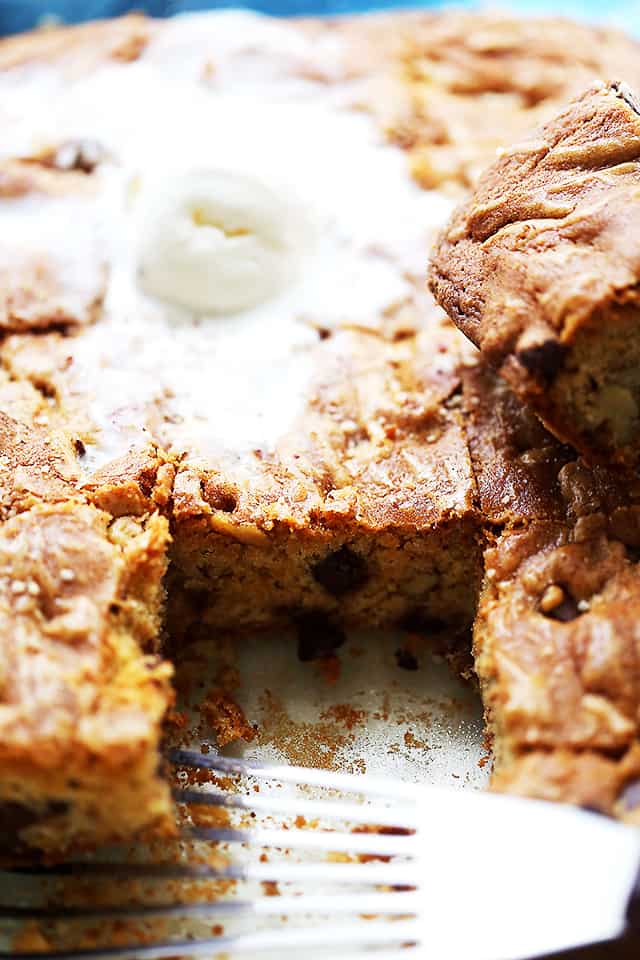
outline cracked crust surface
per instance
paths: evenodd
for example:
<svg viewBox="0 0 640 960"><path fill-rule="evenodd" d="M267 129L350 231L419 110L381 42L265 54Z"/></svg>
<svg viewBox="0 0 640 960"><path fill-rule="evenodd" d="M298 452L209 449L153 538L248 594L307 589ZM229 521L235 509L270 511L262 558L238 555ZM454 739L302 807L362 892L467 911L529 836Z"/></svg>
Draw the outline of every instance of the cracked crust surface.
<svg viewBox="0 0 640 960"><path fill-rule="evenodd" d="M389 114L389 135L408 150L413 174L425 188L459 191L459 187L470 188L495 157L496 151L518 140L534 126L552 118L567 102L595 81L622 76L632 85L640 82L637 42L617 30L548 17L532 18L511 17L505 12L448 11L445 15L434 14L418 16L398 46L398 56L402 66L402 90Z"/></svg>
<svg viewBox="0 0 640 960"><path fill-rule="evenodd" d="M555 435L572 444L591 460L636 462L640 445L639 311L637 293L640 270L637 205L639 193L640 115L636 99L625 82L595 85L543 128L503 151L467 201L456 212L442 236L431 265L430 287L450 316L507 380L519 398L534 408Z"/></svg>

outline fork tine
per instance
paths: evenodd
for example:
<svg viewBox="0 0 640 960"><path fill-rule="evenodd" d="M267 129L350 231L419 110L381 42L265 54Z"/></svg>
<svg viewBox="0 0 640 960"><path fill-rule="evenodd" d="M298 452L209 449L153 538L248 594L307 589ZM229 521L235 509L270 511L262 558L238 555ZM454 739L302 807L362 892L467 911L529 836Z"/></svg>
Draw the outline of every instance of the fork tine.
<svg viewBox="0 0 640 960"><path fill-rule="evenodd" d="M204 938L199 940L168 940L153 944L134 943L118 947L96 948L74 951L42 951L19 953L0 952L0 960L113 960L134 957L138 960L164 960L178 956L192 957L215 956L220 953L235 955L250 952L297 950L339 946L364 947L391 945L418 944L422 939L422 931L418 922L413 920L392 923L375 921L347 924L340 926L306 927L284 930L268 930L253 934Z"/></svg>
<svg viewBox="0 0 640 960"><path fill-rule="evenodd" d="M184 831L184 836L205 841L223 843L241 843L257 847L267 847L314 850L324 852L334 852L351 853L375 856L399 856L412 857L415 852L415 834L403 835L388 835L326 831L320 832L297 829L292 830L251 828L250 830L241 830L199 827L193 827Z"/></svg>
<svg viewBox="0 0 640 960"><path fill-rule="evenodd" d="M277 796L263 796L232 794L225 795L209 791L183 790L177 788L173 794L177 802L192 805L210 806L302 816L308 819L316 818L349 820L355 823L410 827L417 825L417 812L406 808L399 814L397 808L391 809L377 807L373 809L362 803L343 803L329 800L317 801L284 798Z"/></svg>
<svg viewBox="0 0 640 960"><path fill-rule="evenodd" d="M183 879L187 880L210 879L228 879L243 880L247 879L246 870L243 866L230 865L221 868L204 864L162 863L127 863L119 861L72 861L49 866L17 866L1 872L5 875L33 876L40 879L91 876L124 877L128 879Z"/></svg>
<svg viewBox="0 0 640 960"><path fill-rule="evenodd" d="M55 907L12 907L0 906L0 919L20 920L31 919L43 920L118 917L134 917L138 918L204 916L227 914L250 914L258 916L270 916L312 914L332 915L341 914L371 914L393 916L408 916L416 913L420 905L414 891L392 891L383 893L362 893L338 896L334 895L261 897L253 900L232 900L195 903L132 904L119 904L111 906L68 906L62 905Z"/></svg>
<svg viewBox="0 0 640 960"><path fill-rule="evenodd" d="M376 796L403 802L409 806L421 796L420 790L412 784L369 775L365 777L361 775L284 765L267 765L252 760L224 757L214 753L204 754L182 749L173 749L168 755L170 762L179 767L206 769L230 775L249 776L266 780L278 780L284 783L301 784L334 790L356 793L368 796Z"/></svg>
<svg viewBox="0 0 640 960"><path fill-rule="evenodd" d="M7 953L0 950L0 960L125 960L129 957L135 960L139 957L149 960L165 957L175 958L175 945L172 945L173 953L165 951L161 954L142 954L137 946L132 945L116 949L123 952L114 953L97 950L90 955L86 952L52 951L45 953ZM375 952L367 951L366 955L374 960L410 960L418 944L406 942L400 949L375 949ZM321 948L320 954L317 950L305 951L305 957L311 960L335 960L335 951ZM340 954L340 960L362 960L363 954L361 949L356 948L357 953ZM204 952L210 959L221 955L217 952L213 953L209 946ZM238 951L227 948L222 956L238 956ZM181 956L196 956L199 954L185 953L183 946Z"/></svg>
<svg viewBox="0 0 640 960"><path fill-rule="evenodd" d="M349 885L397 885L418 886L418 872L413 863L389 864L328 863L324 862L302 863L285 863L274 861L219 868L202 865L189 866L180 864L134 864L79 861L51 867L26 867L4 872L9 882L12 875L36 877L46 879L78 878L96 876L179 880L234 879L240 881L269 881L281 883L322 882Z"/></svg>

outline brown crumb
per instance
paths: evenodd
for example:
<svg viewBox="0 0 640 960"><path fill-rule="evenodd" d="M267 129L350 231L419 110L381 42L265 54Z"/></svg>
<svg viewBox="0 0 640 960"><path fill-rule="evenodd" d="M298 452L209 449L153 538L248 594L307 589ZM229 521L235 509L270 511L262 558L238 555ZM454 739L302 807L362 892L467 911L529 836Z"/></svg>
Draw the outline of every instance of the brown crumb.
<svg viewBox="0 0 640 960"><path fill-rule="evenodd" d="M200 708L200 712L204 720L214 729L218 743L222 747L236 740L241 739L247 742L254 741L257 731L255 726L249 723L241 706L226 692L222 688L214 687L208 693Z"/></svg>
<svg viewBox="0 0 640 960"><path fill-rule="evenodd" d="M177 730L184 730L188 725L188 716L183 712L175 710L169 710L166 716L165 722Z"/></svg>
<svg viewBox="0 0 640 960"><path fill-rule="evenodd" d="M355 834L373 834L389 836L406 836L410 835L411 831L403 827L383 826L371 824L364 824L355 827L351 832ZM359 854L356 859L361 863L366 863L374 861L390 862L391 857L387 855L365 854Z"/></svg>
<svg viewBox="0 0 640 960"><path fill-rule="evenodd" d="M405 746L416 749L429 750L429 745L424 741L420 740L410 731L406 731L403 738Z"/></svg>
<svg viewBox="0 0 640 960"><path fill-rule="evenodd" d="M194 826L222 828L230 826L230 818L228 810L222 807L218 807L205 805L194 805L189 806L189 810Z"/></svg>
<svg viewBox="0 0 640 960"><path fill-rule="evenodd" d="M335 720L343 724L348 730L352 730L356 726L364 724L367 719L367 712L361 709L358 709L347 703L336 704L321 713L321 719L326 720Z"/></svg>

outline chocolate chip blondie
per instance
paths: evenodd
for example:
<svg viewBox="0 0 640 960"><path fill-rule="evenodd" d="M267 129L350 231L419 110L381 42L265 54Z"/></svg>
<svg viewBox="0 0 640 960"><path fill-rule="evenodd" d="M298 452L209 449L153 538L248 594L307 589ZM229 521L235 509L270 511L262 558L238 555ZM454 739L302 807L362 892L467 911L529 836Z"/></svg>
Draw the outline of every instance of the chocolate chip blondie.
<svg viewBox="0 0 640 960"><path fill-rule="evenodd" d="M163 613L163 580L169 536L167 520L150 501L135 508L127 502L123 475L116 514L99 507L101 486L86 494L79 489L75 457L42 428L28 426L0 413L0 631L0 819L3 825L0 858L46 849L87 845L127 838L144 827L171 832L174 828L170 791L157 762L165 710L172 701L171 667L158 653L158 636ZM150 450L149 457L155 481L162 470L162 459ZM163 500L161 484L155 483L149 496Z"/></svg>
<svg viewBox="0 0 640 960"><path fill-rule="evenodd" d="M640 140L640 105L625 81L592 87L543 128L505 149L452 219L442 237L432 263L431 286L442 306L508 381L519 398L534 408L556 436L576 447L591 460L636 463L640 450L640 367L637 290L640 273L637 228Z"/></svg>
<svg viewBox="0 0 640 960"><path fill-rule="evenodd" d="M572 449L557 442L488 365L482 363L464 373L466 420L483 514L492 525L485 553L485 578L474 628L473 652L494 752L494 787L531 796L577 803L637 822L640 812L636 787L640 773L640 648L636 627L640 594L640 485L634 472L620 474L603 467L589 467Z"/></svg>
<svg viewBox="0 0 640 960"><path fill-rule="evenodd" d="M475 429L481 412L492 408L494 387L489 381L474 395L477 355L423 289L424 252L452 210L446 190L467 186L485 155L574 88L608 72L610 60L637 70L637 44L621 35L575 26L581 58L567 58L545 22L454 14L285 22L234 12L157 22L138 17L21 37L0 43L0 109L4 134L0 157L0 408L7 422L7 477L0 538L6 628L0 647L7 664L0 705L0 790L12 849L59 851L72 845L172 826L159 749L163 715L171 701L170 668L158 655L161 622L177 644L201 633L211 636L291 625L304 655L339 644L348 625L402 625L463 635L474 619L487 542L494 550L528 523L568 525L556 492L558 469L576 458L541 429L543 455L522 456L521 409L514 397L497 406L511 432ZM495 703L516 682L509 676L490 683L491 661L478 626L475 645L493 730L507 742ZM495 607L489 578L482 595L479 625ZM514 748L500 775L522 760ZM576 746L561 735L555 756ZM486 135L487 107L496 126ZM542 790L532 773L527 790Z"/></svg>

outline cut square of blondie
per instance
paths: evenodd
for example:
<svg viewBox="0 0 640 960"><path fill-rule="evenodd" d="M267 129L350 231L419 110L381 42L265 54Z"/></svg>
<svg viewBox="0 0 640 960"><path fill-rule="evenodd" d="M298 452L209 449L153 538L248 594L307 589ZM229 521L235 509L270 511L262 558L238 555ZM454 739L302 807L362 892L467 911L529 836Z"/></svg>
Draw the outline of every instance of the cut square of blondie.
<svg viewBox="0 0 640 960"><path fill-rule="evenodd" d="M590 460L636 463L640 450L640 310L637 302L640 273L639 197L640 105L625 82L595 85L543 127L504 150L445 228L431 266L431 289L457 325L476 343L522 401L532 406L556 436L580 450Z"/></svg>
<svg viewBox="0 0 640 960"><path fill-rule="evenodd" d="M165 708L172 702L171 666L160 657L157 643L163 608L163 580L169 536L167 520L152 509L115 516L97 507L76 488L75 464L66 449L57 447L43 430L23 426L3 413L0 417L0 791L1 857L107 842L130 837L148 826L169 831L175 827L169 788L157 764Z"/></svg>
<svg viewBox="0 0 640 960"><path fill-rule="evenodd" d="M637 792L640 767L640 642L637 627L640 598L640 484L636 475L586 465L571 448L560 445L486 364L465 371L464 406L483 512L494 525L485 554L485 577L474 628L474 657L495 757L495 788L580 804L637 821L640 814Z"/></svg>

